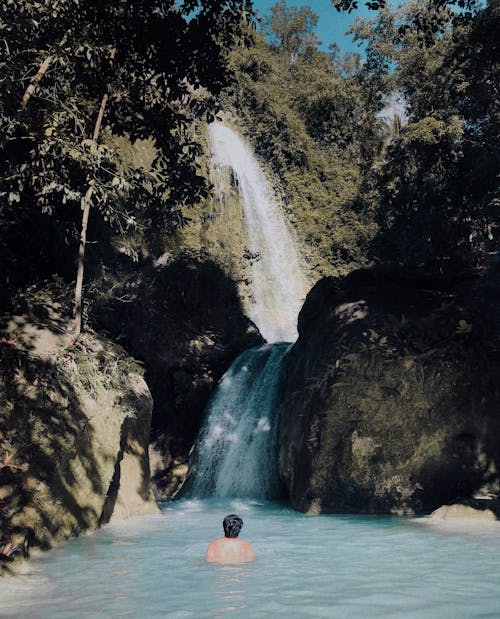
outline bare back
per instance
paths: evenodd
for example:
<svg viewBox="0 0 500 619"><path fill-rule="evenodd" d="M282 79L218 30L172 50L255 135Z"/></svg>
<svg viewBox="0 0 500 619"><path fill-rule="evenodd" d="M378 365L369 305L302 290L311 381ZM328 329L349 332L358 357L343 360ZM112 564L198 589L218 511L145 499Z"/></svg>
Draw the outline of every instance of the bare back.
<svg viewBox="0 0 500 619"><path fill-rule="evenodd" d="M241 563L251 561L255 559L255 555L251 544L245 541L234 538L229 538L225 537L214 541L209 544L206 555L207 562L228 563Z"/></svg>

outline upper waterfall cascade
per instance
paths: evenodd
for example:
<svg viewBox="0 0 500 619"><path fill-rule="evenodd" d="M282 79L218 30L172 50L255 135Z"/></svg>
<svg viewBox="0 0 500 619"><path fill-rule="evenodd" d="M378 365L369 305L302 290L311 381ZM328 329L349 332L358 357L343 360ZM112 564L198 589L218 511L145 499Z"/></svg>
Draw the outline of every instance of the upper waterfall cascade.
<svg viewBox="0 0 500 619"><path fill-rule="evenodd" d="M229 167L232 172L242 200L248 249L252 257L252 295L249 316L268 342L297 340L297 317L308 288L294 238L261 167L250 148L237 133L219 122L214 122L208 128L213 175L220 179Z"/></svg>

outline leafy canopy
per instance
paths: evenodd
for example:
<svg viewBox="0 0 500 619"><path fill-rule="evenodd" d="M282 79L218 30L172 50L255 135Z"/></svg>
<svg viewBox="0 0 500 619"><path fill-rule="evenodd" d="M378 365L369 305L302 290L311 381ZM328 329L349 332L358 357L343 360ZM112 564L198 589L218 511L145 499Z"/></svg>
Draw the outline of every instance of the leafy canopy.
<svg viewBox="0 0 500 619"><path fill-rule="evenodd" d="M14 242L33 234L34 243L22 245L32 260L52 270L59 261L66 244L74 251L79 232L80 206L90 187L93 217L105 226L110 223L114 234L127 235L136 230L170 230L182 224L181 205L192 203L205 194L205 183L197 171L196 158L200 150L191 133L192 120L201 116L211 118L218 110L214 97L227 82L226 56L229 48L241 35L242 18L250 19L249 3L232 0L202 0L179 3L170 0L7 0L0 4L0 221L2 258L18 260L12 252ZM147 164L123 155L123 143L114 136L123 136L132 143L148 140L155 146ZM108 96L98 142L92 140L103 95ZM17 274L6 272L3 280L15 281Z"/></svg>
<svg viewBox="0 0 500 619"><path fill-rule="evenodd" d="M353 30L368 43L368 70L383 74L391 88L403 96L407 107L408 121L391 141L384 163L367 181L374 191L370 197L378 202L377 217L381 232L374 252L381 261L445 271L480 265L486 252L495 250L498 244L499 224L497 164L499 107L498 102L498 46L496 33L500 15L497 3L488 4L469 17L457 21L447 8L428 0L420 3L412 2L395 12L382 11L376 20L360 22ZM423 19L430 24L437 20L446 25L442 31L434 30L432 38L422 36L417 24Z"/></svg>

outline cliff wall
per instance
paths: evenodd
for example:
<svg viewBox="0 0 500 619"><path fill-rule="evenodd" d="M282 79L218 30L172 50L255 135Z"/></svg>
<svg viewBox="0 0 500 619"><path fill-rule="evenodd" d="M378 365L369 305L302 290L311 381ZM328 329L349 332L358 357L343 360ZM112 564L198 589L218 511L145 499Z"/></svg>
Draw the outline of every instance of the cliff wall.
<svg viewBox="0 0 500 619"><path fill-rule="evenodd" d="M205 406L216 384L238 354L252 346L260 344L263 340L254 324L245 316L236 284L220 264L208 255L193 251L166 257L165 263L158 263L135 273L126 270L120 279L120 294L109 283L113 294L94 304L92 320L98 330L107 332L115 340L121 341L126 348L144 367L145 377L154 399L150 455L155 493L159 500L170 498L179 490L188 471L189 454L200 427Z"/></svg>

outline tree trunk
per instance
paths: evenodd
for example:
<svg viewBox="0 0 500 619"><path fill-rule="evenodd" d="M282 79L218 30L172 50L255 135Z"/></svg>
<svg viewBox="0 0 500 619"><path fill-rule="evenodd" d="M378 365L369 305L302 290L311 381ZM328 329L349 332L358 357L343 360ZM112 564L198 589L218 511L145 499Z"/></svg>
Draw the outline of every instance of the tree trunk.
<svg viewBox="0 0 500 619"><path fill-rule="evenodd" d="M82 331L82 302L83 274L85 263L85 245L87 241L87 226L89 219L92 191L92 187L89 187L83 199L82 206L83 211L82 220L82 228L80 234L80 244L78 248L78 265L76 275L75 298L75 318L74 341L76 341ZM102 121L108 100L107 92L102 99L94 129L94 134L92 137L92 149L95 150L101 129Z"/></svg>
<svg viewBox="0 0 500 619"><path fill-rule="evenodd" d="M83 210L81 231L78 256L77 275L75 290L75 312L74 335L74 342L78 339L82 329L82 295L86 238L88 221L91 204L92 187L89 187L82 201L82 210ZM92 141L92 149L95 151L109 94L105 93L102 98L98 115L96 121ZM111 60L113 60L116 51L112 49Z"/></svg>
<svg viewBox="0 0 500 619"><path fill-rule="evenodd" d="M82 295L84 268L84 261L86 241L86 237L88 221L91 203L92 188L89 188L86 193L82 201L82 207L83 211L81 232L79 246L76 284L75 293L75 315L74 334L75 340L78 338L81 332L82 324Z"/></svg>
<svg viewBox="0 0 500 619"><path fill-rule="evenodd" d="M31 80L22 98L21 103L20 109L25 110L29 101L37 86L45 74L52 60L52 56L48 55L41 64L35 76Z"/></svg>
<svg viewBox="0 0 500 619"><path fill-rule="evenodd" d="M89 187L82 201L82 210L83 210L81 231L78 256L77 277L75 291L75 313L74 340L78 339L82 328L82 295L86 238L87 228L91 202L92 188ZM105 94L102 99L101 104L95 126L92 141L93 141L92 150L96 148L102 122L109 94Z"/></svg>

